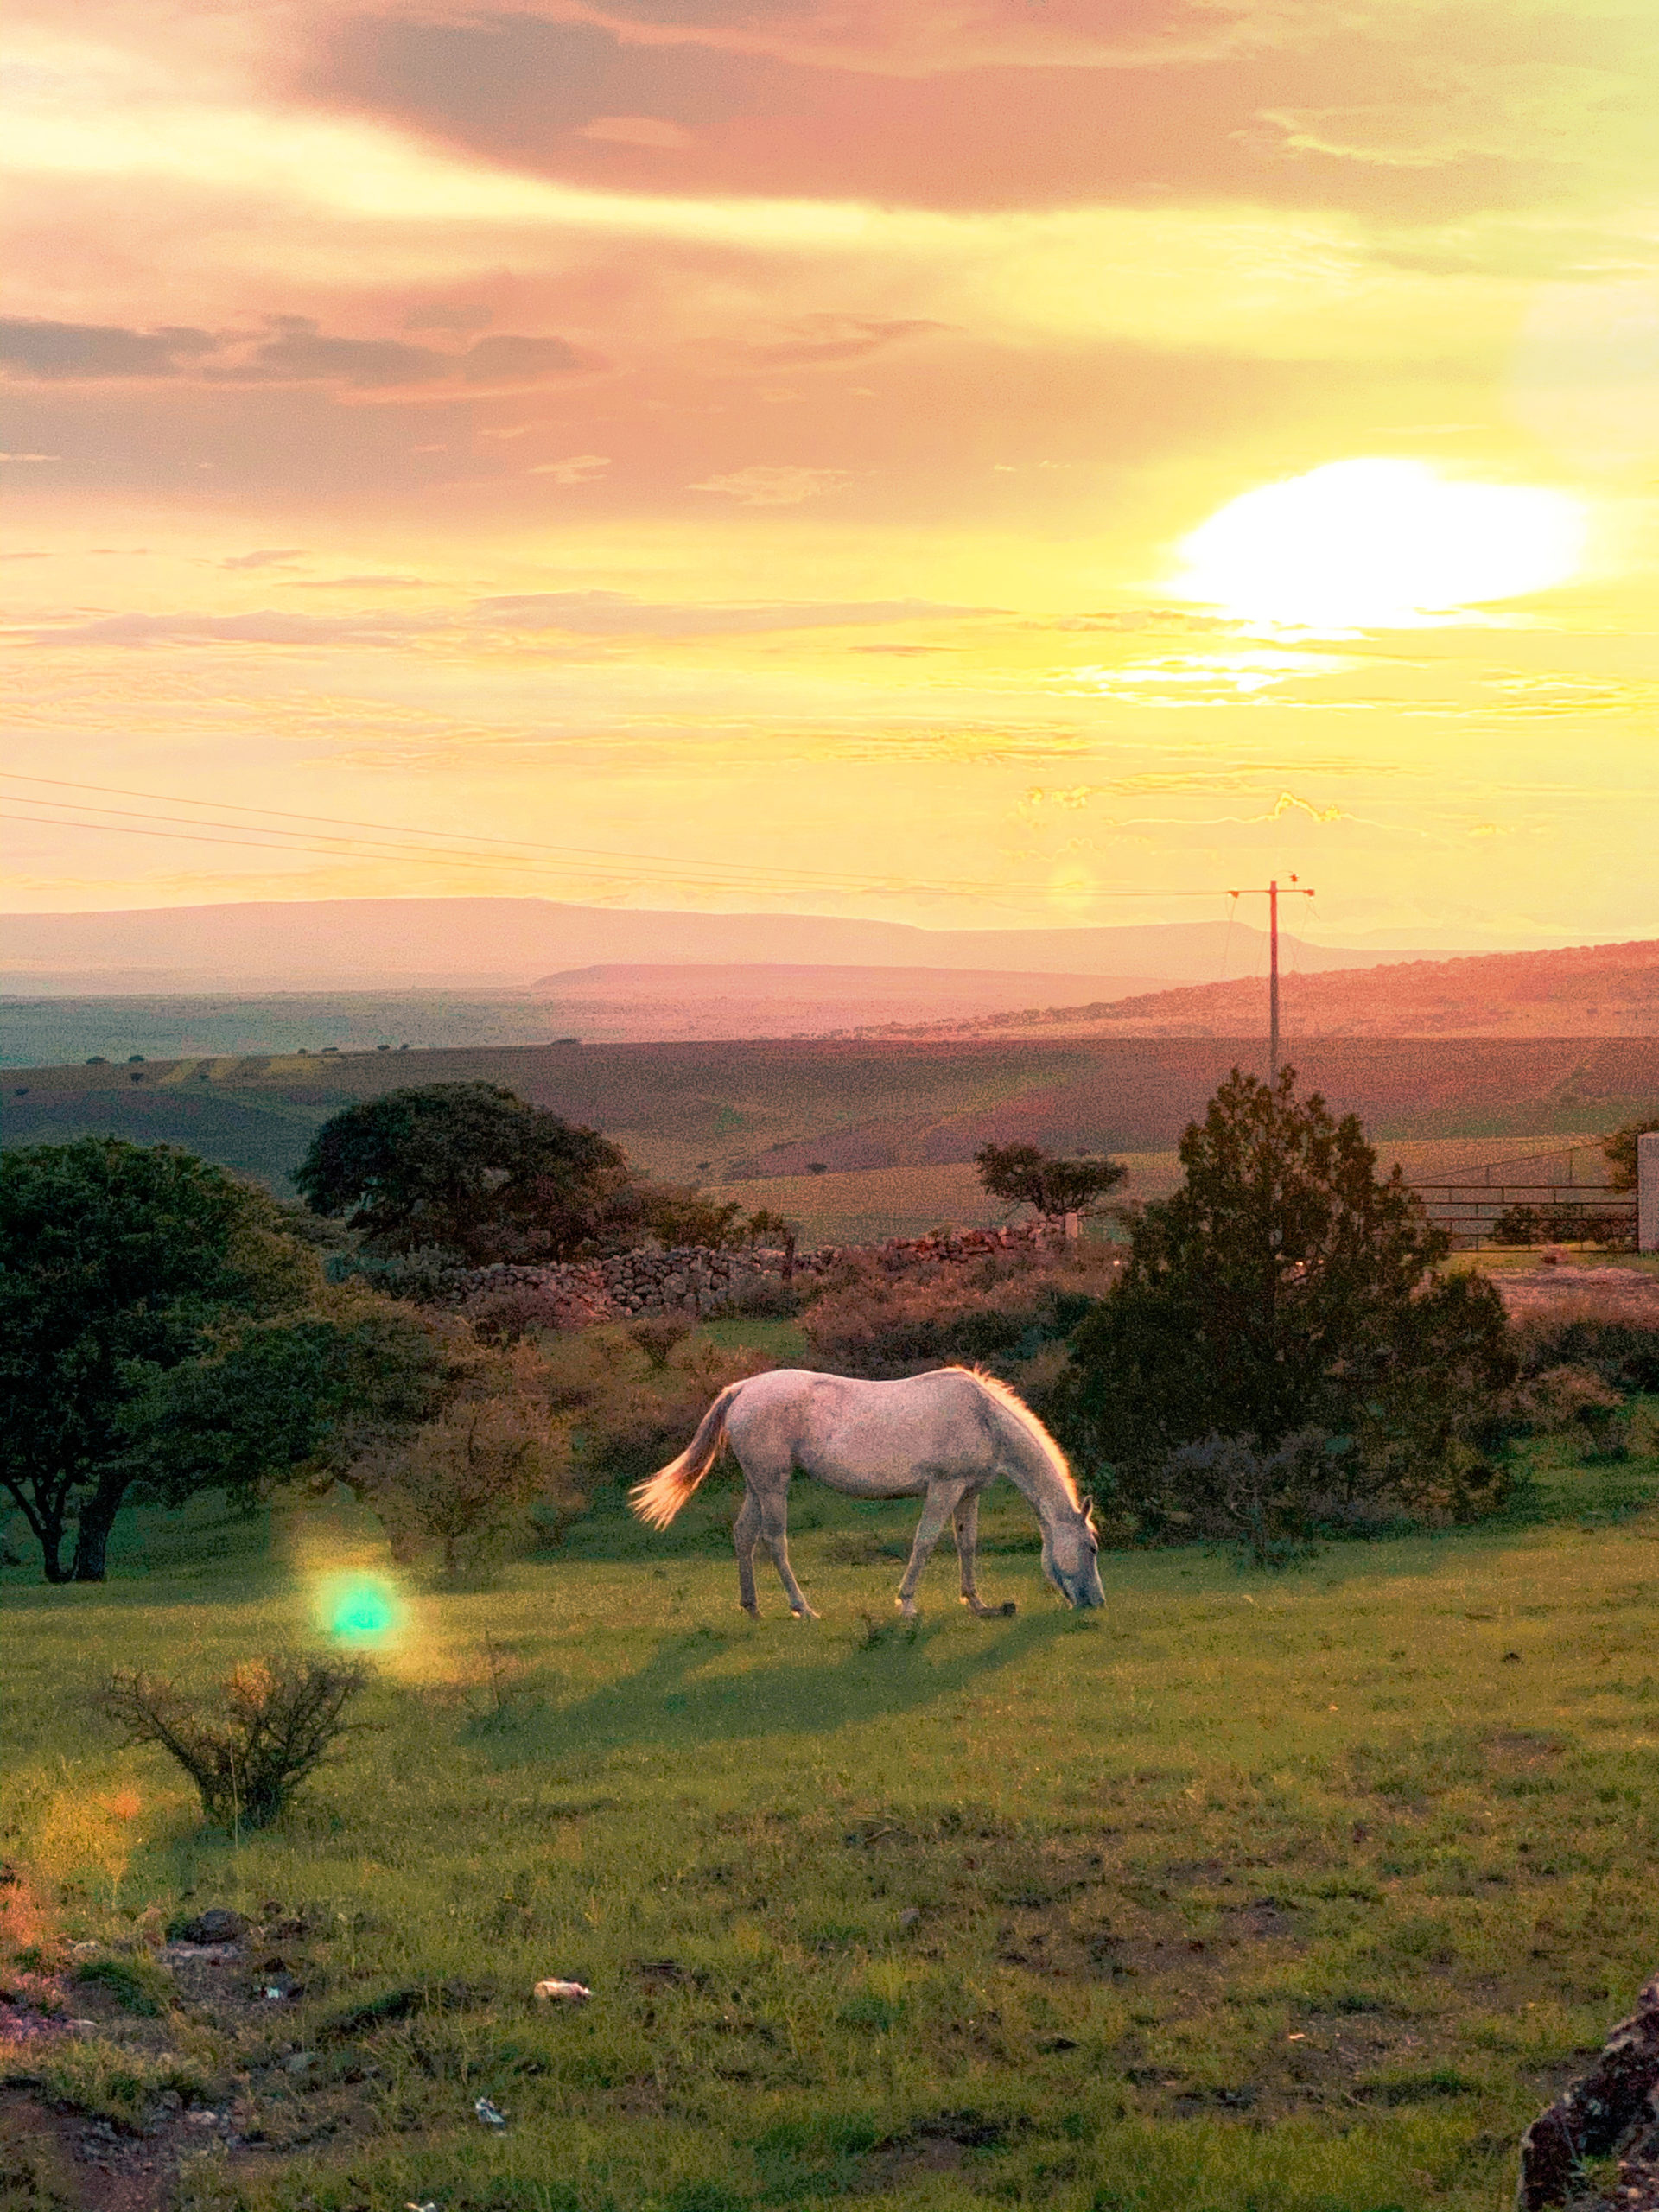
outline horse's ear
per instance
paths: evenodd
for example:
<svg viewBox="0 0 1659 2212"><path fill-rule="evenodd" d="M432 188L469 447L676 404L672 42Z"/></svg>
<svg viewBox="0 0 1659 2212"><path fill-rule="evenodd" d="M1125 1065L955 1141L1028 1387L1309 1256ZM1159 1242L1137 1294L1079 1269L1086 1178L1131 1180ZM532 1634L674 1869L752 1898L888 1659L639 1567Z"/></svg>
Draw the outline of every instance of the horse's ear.
<svg viewBox="0 0 1659 2212"><path fill-rule="evenodd" d="M1091 1530L1095 1529L1094 1503L1091 1497L1085 1501L1084 1517L1085 1525Z"/></svg>

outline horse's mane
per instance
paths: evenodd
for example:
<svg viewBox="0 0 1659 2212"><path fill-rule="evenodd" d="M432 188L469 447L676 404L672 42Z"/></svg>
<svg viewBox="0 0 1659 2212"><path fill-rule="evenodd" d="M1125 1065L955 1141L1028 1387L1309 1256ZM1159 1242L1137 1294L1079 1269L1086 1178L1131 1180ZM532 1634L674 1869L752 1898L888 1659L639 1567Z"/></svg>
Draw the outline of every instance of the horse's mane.
<svg viewBox="0 0 1659 2212"><path fill-rule="evenodd" d="M956 1368L953 1371L969 1375L1015 1421L1038 1446L1074 1510L1082 1510L1082 1501L1064 1451L1039 1418L1006 1382L981 1368Z"/></svg>

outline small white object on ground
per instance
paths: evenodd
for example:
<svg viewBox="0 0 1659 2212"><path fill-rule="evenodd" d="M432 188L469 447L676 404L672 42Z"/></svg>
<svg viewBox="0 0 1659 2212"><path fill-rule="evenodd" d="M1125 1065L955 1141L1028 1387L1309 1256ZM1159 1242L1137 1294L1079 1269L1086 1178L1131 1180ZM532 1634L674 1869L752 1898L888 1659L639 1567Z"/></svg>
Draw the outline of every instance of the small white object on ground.
<svg viewBox="0 0 1659 2212"><path fill-rule="evenodd" d="M899 1925L904 1929L910 1929L918 1924L922 1916L919 1909L912 1906L903 1909L898 1916Z"/></svg>
<svg viewBox="0 0 1659 2212"><path fill-rule="evenodd" d="M411 2201L406 2201L405 2212L438 2212L438 2208L435 2200L429 2200L425 2202L418 2204Z"/></svg>
<svg viewBox="0 0 1659 2212"><path fill-rule="evenodd" d="M506 2116L486 2097L481 2096L475 2100L474 2107L475 2113L480 2123L496 2127L505 2127L507 2123Z"/></svg>
<svg viewBox="0 0 1659 2212"><path fill-rule="evenodd" d="M580 2002L588 2000L592 1993L589 1988L577 1981L557 1979L547 1979L534 1985L533 1997L540 2002L568 2001Z"/></svg>

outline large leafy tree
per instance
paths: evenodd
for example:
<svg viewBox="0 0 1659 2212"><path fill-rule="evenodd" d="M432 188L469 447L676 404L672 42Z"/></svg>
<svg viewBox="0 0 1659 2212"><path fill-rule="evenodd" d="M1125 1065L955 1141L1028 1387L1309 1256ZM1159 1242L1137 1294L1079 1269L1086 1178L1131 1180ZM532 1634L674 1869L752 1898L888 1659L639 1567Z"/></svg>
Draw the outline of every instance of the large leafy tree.
<svg viewBox="0 0 1659 2212"><path fill-rule="evenodd" d="M68 1144L19 1148L0 1156L0 1386L6 1414L0 1429L0 1479L41 1544L48 1580L102 1580L111 1525L145 1460L134 1415L162 1376L205 1355L226 1329L302 1306L318 1283L315 1255L287 1234L274 1201L199 1159L176 1149L90 1136Z"/></svg>
<svg viewBox="0 0 1659 2212"><path fill-rule="evenodd" d="M1185 1182L1170 1198L1149 1204L1133 1230L1125 1279L1076 1330L1070 1414L1079 1443L1133 1492L1151 1493L1173 1450L1210 1435L1245 1438L1268 1451L1309 1427L1344 1438L1378 1483L1451 1471L1469 1489L1483 1428L1515 1366L1501 1300L1484 1279L1434 1273L1449 1246L1395 1169L1382 1178L1357 1116L1334 1117L1318 1093L1299 1101L1291 1069L1272 1087L1236 1069L1180 1142Z"/></svg>
<svg viewBox="0 0 1659 2212"><path fill-rule="evenodd" d="M633 1181L625 1154L599 1133L569 1122L494 1084L437 1084L397 1090L344 1110L319 1128L293 1180L313 1212L346 1218L373 1250L391 1253L435 1246L456 1252L474 1266L497 1260L566 1259L594 1236L627 1200Z"/></svg>
<svg viewBox="0 0 1659 2212"><path fill-rule="evenodd" d="M1125 1165L1101 1155L1058 1156L1031 1144L985 1145L974 1155L981 1183L988 1193L1010 1205L1028 1204L1040 1215L1052 1217L1089 1209L1128 1177Z"/></svg>

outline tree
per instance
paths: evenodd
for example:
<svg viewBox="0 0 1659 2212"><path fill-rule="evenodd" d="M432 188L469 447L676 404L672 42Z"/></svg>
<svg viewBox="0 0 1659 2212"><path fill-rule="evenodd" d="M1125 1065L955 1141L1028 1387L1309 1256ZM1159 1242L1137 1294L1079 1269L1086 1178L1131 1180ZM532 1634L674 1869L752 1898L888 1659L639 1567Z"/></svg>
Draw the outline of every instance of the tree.
<svg viewBox="0 0 1659 2212"><path fill-rule="evenodd" d="M0 1385L7 1411L0 1438L0 1478L41 1545L48 1580L103 1580L109 1529L143 1463L136 1454L131 1415L162 1376L200 1356L226 1324L299 1308L319 1282L315 1257L283 1231L281 1211L269 1197L181 1150L89 1136L68 1144L19 1148L0 1156ZM73 1565L64 1555L73 1534Z"/></svg>
<svg viewBox="0 0 1659 2212"><path fill-rule="evenodd" d="M337 1114L318 1130L293 1181L315 1213L346 1217L373 1250L392 1254L434 1245L460 1253L473 1266L493 1260L567 1259L594 1236L632 1189L632 1177L624 1154L597 1132L574 1125L498 1086L477 1083L435 1084L393 1091Z"/></svg>
<svg viewBox="0 0 1659 2212"><path fill-rule="evenodd" d="M1626 1192L1637 1191L1638 1177L1637 1160L1637 1139L1643 1135L1659 1133L1659 1119L1649 1118L1623 1126L1605 1138L1602 1149L1611 1168L1607 1186L1611 1192Z"/></svg>
<svg viewBox="0 0 1659 2212"><path fill-rule="evenodd" d="M1058 1157L1033 1145L1019 1144L1002 1146L987 1144L974 1155L981 1183L988 1193L1011 1205L1027 1204L1046 1218L1090 1210L1107 1192L1126 1180L1128 1169L1116 1160L1099 1155Z"/></svg>
<svg viewBox="0 0 1659 2212"><path fill-rule="evenodd" d="M1068 1414L1076 1439L1093 1459L1110 1464L1126 1496L1143 1501L1157 1493L1171 1452L1209 1436L1244 1439L1269 1452L1310 1427L1347 1438L1375 1483L1451 1481L1461 1497L1487 1481L1480 1447L1498 1394L1514 1376L1515 1359L1501 1300L1483 1278L1434 1274L1450 1240L1427 1219L1397 1166L1383 1179L1356 1116L1335 1119L1317 1093L1299 1103L1289 1068L1273 1088L1236 1068L1179 1146L1186 1179L1171 1198L1150 1203L1134 1228L1123 1281L1076 1330Z"/></svg>

